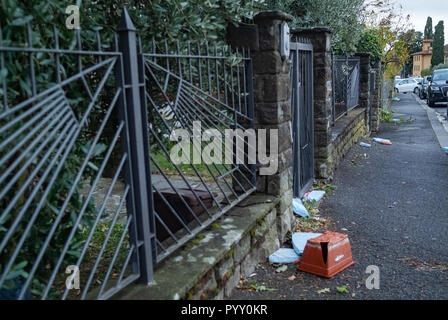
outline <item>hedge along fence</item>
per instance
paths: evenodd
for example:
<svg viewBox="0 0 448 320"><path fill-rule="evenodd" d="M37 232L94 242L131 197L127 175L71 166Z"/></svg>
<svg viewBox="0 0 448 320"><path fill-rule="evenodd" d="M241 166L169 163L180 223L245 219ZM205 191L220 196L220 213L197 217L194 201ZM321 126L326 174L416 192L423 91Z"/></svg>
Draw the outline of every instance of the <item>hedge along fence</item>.
<svg viewBox="0 0 448 320"><path fill-rule="evenodd" d="M128 9L139 32L144 53L152 50L153 43L157 43L156 51L175 51L179 41L184 44L187 40L203 42L211 41L220 47L225 44L225 31L228 23L236 23L246 17L251 17L263 6L264 0L245 1L231 0L193 0L189 1L171 0L150 1L132 1ZM2 0L2 10L0 14L0 21L4 46L28 46L26 31L26 23L32 23L31 38L33 47L54 47L54 30L58 29L59 47L73 49L77 47L76 33L65 26L68 15L65 11L68 2L60 0L24 2L15 0ZM120 16L120 10L128 2L119 0L83 1L78 0L77 4L80 8L81 40L83 47L107 51L114 45L114 30ZM22 101L31 94L31 87L28 68L29 62L27 54L20 56L14 54L14 59L6 57L5 66L0 72L0 81L5 79L8 87L8 100L12 103ZM38 54L33 57L37 75L36 82L42 90L55 84L56 76L52 67L53 57L47 54ZM65 67L62 71L63 75L72 74L77 69L78 63L74 57L61 56L61 65ZM74 88L70 94L71 103L81 102L83 92ZM100 115L104 114L104 109L100 107L95 110ZM83 65L89 64L88 57L82 57ZM100 38L101 47L97 47ZM4 94L0 87L0 95ZM92 127L92 133L97 128Z"/></svg>

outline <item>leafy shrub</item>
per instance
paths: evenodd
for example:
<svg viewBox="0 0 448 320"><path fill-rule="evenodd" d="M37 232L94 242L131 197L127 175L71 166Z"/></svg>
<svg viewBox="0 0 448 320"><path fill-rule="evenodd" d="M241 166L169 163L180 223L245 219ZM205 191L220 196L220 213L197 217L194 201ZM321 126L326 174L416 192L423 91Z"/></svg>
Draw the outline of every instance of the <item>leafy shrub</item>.
<svg viewBox="0 0 448 320"><path fill-rule="evenodd" d="M365 29L361 35L360 40L357 47L357 52L370 53L370 60L372 64L380 61L382 57L382 49L380 41L377 34L374 30L370 29Z"/></svg>

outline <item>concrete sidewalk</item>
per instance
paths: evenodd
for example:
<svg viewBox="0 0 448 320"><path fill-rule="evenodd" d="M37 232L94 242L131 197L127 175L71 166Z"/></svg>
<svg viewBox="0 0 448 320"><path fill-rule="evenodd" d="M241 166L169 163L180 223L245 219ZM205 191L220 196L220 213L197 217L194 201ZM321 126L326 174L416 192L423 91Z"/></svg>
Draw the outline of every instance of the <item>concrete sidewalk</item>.
<svg viewBox="0 0 448 320"><path fill-rule="evenodd" d="M364 148L357 145L350 150L337 172L332 183L337 186L336 191L322 202L320 216L332 218L330 230L348 234L351 242L353 256L356 264L331 279L325 279L296 270L291 264L286 272L275 273L275 267L265 263L258 267L252 281L276 291L245 291L236 289L230 299L448 299L448 155L442 151L426 112L411 94L401 94L399 102L394 102L391 107L396 111L395 118L412 119L399 124L383 123L377 137L391 139L393 146L376 144L369 139L362 140L373 144L371 148ZM380 290L367 289L365 283L367 276L366 267L374 264L380 268ZM349 293L338 293L336 287L346 286ZM316 292L329 287L330 293ZM366 153L368 158L356 156ZM288 280L294 274L295 280Z"/></svg>

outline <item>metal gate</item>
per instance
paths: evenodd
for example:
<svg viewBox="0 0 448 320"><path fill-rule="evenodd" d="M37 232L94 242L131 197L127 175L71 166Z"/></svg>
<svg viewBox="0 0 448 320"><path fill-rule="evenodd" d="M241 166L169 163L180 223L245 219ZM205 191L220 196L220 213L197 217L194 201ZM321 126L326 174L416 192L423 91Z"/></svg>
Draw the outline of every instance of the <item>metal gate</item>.
<svg viewBox="0 0 448 320"><path fill-rule="evenodd" d="M376 74L375 70L371 70L370 75L370 86L369 91L370 89L369 104L369 129L371 132L372 128L372 114L373 100L376 87Z"/></svg>
<svg viewBox="0 0 448 320"><path fill-rule="evenodd" d="M293 144L293 195L300 198L312 184L314 176L314 141L313 108L314 104L313 99L313 48L308 39L297 38L296 41L291 43L291 49L290 58L292 62L291 77L291 82L292 94L291 98L292 120Z"/></svg>

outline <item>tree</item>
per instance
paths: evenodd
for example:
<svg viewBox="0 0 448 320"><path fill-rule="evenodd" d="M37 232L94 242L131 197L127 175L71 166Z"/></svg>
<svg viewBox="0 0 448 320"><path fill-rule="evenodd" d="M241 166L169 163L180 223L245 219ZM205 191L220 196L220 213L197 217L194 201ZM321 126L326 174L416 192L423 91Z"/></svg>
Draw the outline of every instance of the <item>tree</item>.
<svg viewBox="0 0 448 320"><path fill-rule="evenodd" d="M357 45L364 28L360 20L362 14L363 4L364 0L267 0L268 9L282 10L290 14L293 18L292 26L297 27L306 27L325 26L329 27L333 30L332 41L332 46L336 54L351 53L356 53Z"/></svg>
<svg viewBox="0 0 448 320"><path fill-rule="evenodd" d="M439 21L435 28L433 47L432 53L431 66L435 66L444 62L444 25L443 21Z"/></svg>
<svg viewBox="0 0 448 320"><path fill-rule="evenodd" d="M412 54L418 52L422 50L422 46L423 34L422 32L416 31L413 29L411 29L406 32L401 35L400 34L400 39L404 41L407 45L409 48L409 53ZM413 59L412 55L409 55L408 59L407 59L405 64L404 69L406 75L411 74L412 74L413 70Z"/></svg>
<svg viewBox="0 0 448 320"><path fill-rule="evenodd" d="M382 50L382 61L386 76L390 78L399 73L408 60L411 46L406 35L408 32L410 15L402 15L402 6L397 7L393 1L389 0L370 0L365 2L363 21L367 27L373 29L376 33L380 41Z"/></svg>
<svg viewBox="0 0 448 320"><path fill-rule="evenodd" d="M357 47L357 52L363 52L370 53L370 60L372 64L381 61L382 55L382 48L381 43L375 30L371 29L365 29L361 35L360 40Z"/></svg>
<svg viewBox="0 0 448 320"><path fill-rule="evenodd" d="M434 35L432 29L432 18L428 16L424 31L424 39L433 39L434 37Z"/></svg>

